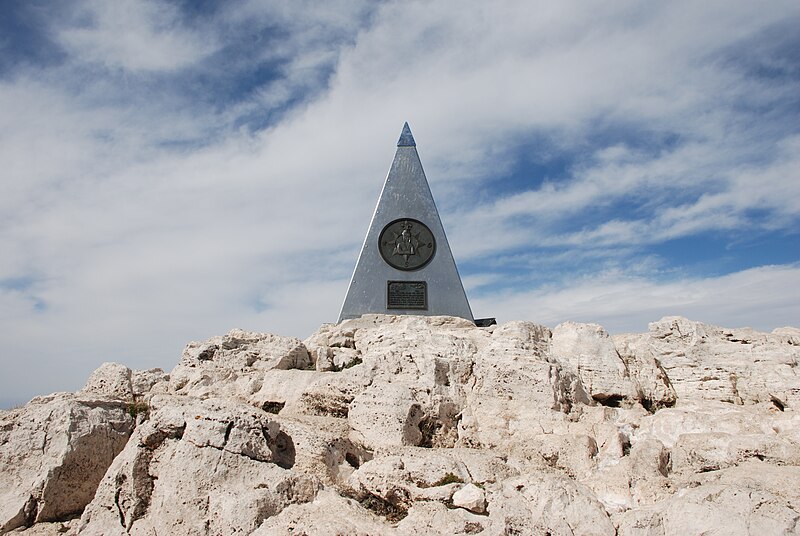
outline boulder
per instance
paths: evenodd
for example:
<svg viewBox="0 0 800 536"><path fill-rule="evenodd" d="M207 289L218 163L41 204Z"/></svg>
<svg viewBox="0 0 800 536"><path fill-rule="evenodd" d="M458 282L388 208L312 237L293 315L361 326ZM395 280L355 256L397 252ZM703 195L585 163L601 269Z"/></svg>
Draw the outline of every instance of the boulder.
<svg viewBox="0 0 800 536"><path fill-rule="evenodd" d="M452 497L452 502L454 506L462 508L478 514L483 514L486 510L486 500L484 491L480 488L470 482L454 493Z"/></svg>
<svg viewBox="0 0 800 536"><path fill-rule="evenodd" d="M518 452L524 457L537 437L548 434L567 433L569 420L577 417L581 406L592 403L579 378L549 356L550 329L527 322L513 322L496 327L489 338L475 354L470 376L464 380L465 390L458 425L458 445L477 448L494 448L507 453Z"/></svg>
<svg viewBox="0 0 800 536"><path fill-rule="evenodd" d="M518 470L512 467L501 457L488 452L469 449L432 449L408 447L377 457L358 468L350 477L349 488L356 498L363 499L371 496L392 505L397 510L405 512L418 501L437 501L448 504L453 503L453 495L467 483L474 483L486 487L494 487L501 481L518 474Z"/></svg>
<svg viewBox="0 0 800 536"><path fill-rule="evenodd" d="M611 338L603 328L596 324L583 324L572 322L566 322L556 326L552 333L551 348L551 355L579 377L588 394L594 399L604 404L617 405L624 399L632 400L638 398L631 380L630 374L625 362L621 359Z"/></svg>
<svg viewBox="0 0 800 536"><path fill-rule="evenodd" d="M716 400L736 404L772 402L781 407L800 405L800 377L796 372L800 355L800 349L794 336L783 331L771 334L756 332L749 328L727 329L678 317L666 317L650 324L648 336L649 350L663 367L680 399L701 399Z"/></svg>
<svg viewBox="0 0 800 536"><path fill-rule="evenodd" d="M120 400L96 399L62 393L34 399L25 406L0 416L0 516L0 533L35 523L67 520L81 513L94 496L96 488L114 459L123 449L134 427L134 419L129 413L128 403ZM94 378L106 375L94 374Z"/></svg>
<svg viewBox="0 0 800 536"><path fill-rule="evenodd" d="M614 536L616 532L607 512L590 489L565 476L556 473L542 472L509 479L503 483L502 491L490 498L488 509L496 527L502 527L503 532L496 530L489 533L521 534L588 535Z"/></svg>
<svg viewBox="0 0 800 536"><path fill-rule="evenodd" d="M612 337L619 355L625 364L638 398L644 407L653 412L660 408L673 406L677 399L677 395L669 377L659 361L654 355L652 347L649 343L649 336L640 334L625 334Z"/></svg>
<svg viewBox="0 0 800 536"><path fill-rule="evenodd" d="M406 536L423 534L441 536L484 534L488 535L497 534L507 534L504 530L495 524L492 519L484 515L475 514L463 508L453 508L440 502L428 501L415 503L413 507L408 511L407 516L397 524L396 534Z"/></svg>
<svg viewBox="0 0 800 536"><path fill-rule="evenodd" d="M355 440L369 447L417 445L423 440L419 426L423 416L422 407L417 398L416 390L404 385L375 383L355 397L349 408L348 420L353 430L353 436Z"/></svg>
<svg viewBox="0 0 800 536"><path fill-rule="evenodd" d="M150 394L153 389L156 385L163 385L166 389L166 385L169 381L169 375L159 368L154 368L143 370L133 370L131 376L131 383L134 399L143 399Z"/></svg>
<svg viewBox="0 0 800 536"><path fill-rule="evenodd" d="M615 519L619 536L641 536L653 534L694 534L746 536L755 534L764 535L796 534L800 521L797 483L800 479L800 468L772 466L761 462L747 462L735 467L705 474L687 481L674 495L655 505L641 509L627 511Z"/></svg>
<svg viewBox="0 0 800 536"><path fill-rule="evenodd" d="M332 490L321 490L312 502L289 505L278 514L265 520L258 529L253 532L251 536L270 536L282 534L307 534L317 536L369 536L390 534L394 532L393 526L380 516L365 508L356 501L343 497Z"/></svg>
<svg viewBox="0 0 800 536"><path fill-rule="evenodd" d="M134 392L132 382L132 370L125 366L117 363L103 363L99 368L92 372L86 384L78 394L85 396L106 398L125 401L132 401L134 397Z"/></svg>
<svg viewBox="0 0 800 536"><path fill-rule="evenodd" d="M201 400L170 396L153 397L151 418L137 429L126 447L114 461L101 483L93 500L84 510L78 535L105 535L139 533L183 534L253 532L266 519L278 513L289 504L312 501L320 488L319 480L291 470L297 455L292 438L267 414L246 404L218 399Z"/></svg>
<svg viewBox="0 0 800 536"><path fill-rule="evenodd" d="M268 370L307 369L313 368L313 364L306 348L299 339L278 336L266 333L258 333L235 329L223 336L213 337L205 341L189 343L183 352L182 359L169 375L169 390L174 393L204 398L233 396L245 400L260 389L264 374Z"/></svg>
<svg viewBox="0 0 800 536"><path fill-rule="evenodd" d="M721 402L696 400L678 404L673 408L667 408L641 419L636 432L637 439L653 438L658 440L671 450L684 434L712 434L719 433L737 436L755 436L762 435L770 437L783 435L777 423L790 422L787 432L791 434L797 422L786 419L795 415L776 411L771 405L757 405L746 407Z"/></svg>

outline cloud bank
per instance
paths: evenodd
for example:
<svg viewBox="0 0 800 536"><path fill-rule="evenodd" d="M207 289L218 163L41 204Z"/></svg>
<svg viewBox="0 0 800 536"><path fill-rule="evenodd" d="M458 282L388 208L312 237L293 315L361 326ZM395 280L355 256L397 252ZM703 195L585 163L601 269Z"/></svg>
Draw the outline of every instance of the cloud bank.
<svg viewBox="0 0 800 536"><path fill-rule="evenodd" d="M766 7L744 2L615 3L598 6L528 2L330 2L326 3L241 1L223 4L87 1L61 5L41 1L5 4L0 51L0 280L0 336L4 344L0 405L15 404L42 392L75 389L101 361L121 361L133 367L172 367L185 343L237 327L306 337L322 322L334 321L404 120L410 123L476 316L529 320L552 326L566 319L599 322L612 331L645 330L647 322L672 313L724 325L768 330L800 319L800 67L797 2L772 2Z"/></svg>

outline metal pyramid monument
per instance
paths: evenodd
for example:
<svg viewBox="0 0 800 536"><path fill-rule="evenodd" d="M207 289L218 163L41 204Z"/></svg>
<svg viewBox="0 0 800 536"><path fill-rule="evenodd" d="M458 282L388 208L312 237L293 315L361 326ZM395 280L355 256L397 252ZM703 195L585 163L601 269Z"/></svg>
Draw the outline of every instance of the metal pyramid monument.
<svg viewBox="0 0 800 536"><path fill-rule="evenodd" d="M397 147L395 156L381 193L352 277L339 317L339 322L369 313L392 314L445 315L474 319L434 201L416 149L416 145L407 122L405 123Z"/></svg>

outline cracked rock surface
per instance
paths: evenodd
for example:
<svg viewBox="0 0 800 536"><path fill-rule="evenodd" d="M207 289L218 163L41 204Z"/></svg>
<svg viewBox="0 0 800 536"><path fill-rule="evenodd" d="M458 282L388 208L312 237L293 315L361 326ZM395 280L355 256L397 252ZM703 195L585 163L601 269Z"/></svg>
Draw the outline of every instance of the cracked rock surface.
<svg viewBox="0 0 800 536"><path fill-rule="evenodd" d="M772 333L722 328L671 316L652 323L647 333L610 336L600 325L567 322L552 329L524 321L480 329L460 318L367 315L335 325L325 325L305 340L240 330L188 345L174 371L136 371L108 362L93 373L80 393L38 397L22 408L0 413L0 533L108 535L206 534L307 535L528 535L800 534L800 376L800 329L783 327Z"/></svg>
<svg viewBox="0 0 800 536"><path fill-rule="evenodd" d="M134 427L134 419L129 415L126 402L60 393L44 397L37 397L24 407L13 410L0 416L0 533L37 523L68 519L79 514L94 496L98 485L110 464L123 448Z"/></svg>

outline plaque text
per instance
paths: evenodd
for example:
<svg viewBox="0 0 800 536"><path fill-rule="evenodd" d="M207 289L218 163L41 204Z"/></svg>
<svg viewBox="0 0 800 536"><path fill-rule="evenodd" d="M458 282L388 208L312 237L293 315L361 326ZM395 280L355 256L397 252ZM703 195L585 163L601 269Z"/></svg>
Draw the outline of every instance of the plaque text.
<svg viewBox="0 0 800 536"><path fill-rule="evenodd" d="M387 281L387 309L410 309L427 310L428 306L427 299L427 282L423 281Z"/></svg>

